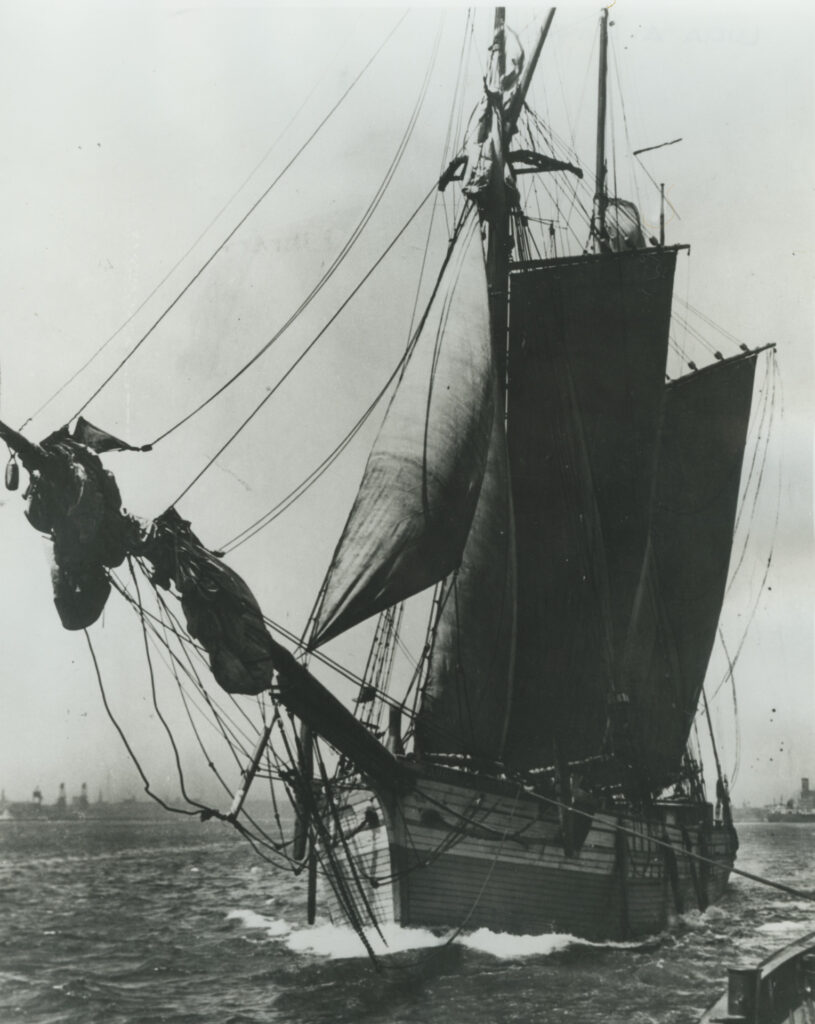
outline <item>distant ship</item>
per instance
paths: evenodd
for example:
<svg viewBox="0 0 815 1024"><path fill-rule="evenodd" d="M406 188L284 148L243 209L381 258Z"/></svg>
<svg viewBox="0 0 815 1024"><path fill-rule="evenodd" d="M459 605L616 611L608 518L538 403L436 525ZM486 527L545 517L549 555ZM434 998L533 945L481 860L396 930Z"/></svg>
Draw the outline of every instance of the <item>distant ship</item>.
<svg viewBox="0 0 815 1024"><path fill-rule="evenodd" d="M784 805L769 811L766 818L767 822L780 823L810 823L815 824L815 792L810 790L809 779L805 777L801 779L801 789L797 803L792 798Z"/></svg>
<svg viewBox="0 0 815 1024"><path fill-rule="evenodd" d="M79 795L68 800L64 783L60 783L57 799L53 804L44 804L42 790L37 785L29 801L7 801L4 791L0 796L0 821L18 822L27 821L57 822L106 819L129 820L140 820L163 817L161 809L152 802L138 801L132 797L121 801L107 802L102 800L101 793L97 802L91 803L87 795L87 785L83 782Z"/></svg>

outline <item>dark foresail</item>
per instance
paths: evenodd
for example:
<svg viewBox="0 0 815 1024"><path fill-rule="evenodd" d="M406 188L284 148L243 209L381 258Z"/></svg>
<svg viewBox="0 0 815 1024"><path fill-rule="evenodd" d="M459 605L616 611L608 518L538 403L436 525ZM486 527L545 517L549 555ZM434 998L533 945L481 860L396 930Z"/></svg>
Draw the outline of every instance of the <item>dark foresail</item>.
<svg viewBox="0 0 815 1024"><path fill-rule="evenodd" d="M458 567L470 527L484 474L494 410L494 378L483 258L479 233L474 219L448 266L428 318L410 358L369 457L358 493L328 572L311 642L314 647L383 609L434 584Z"/></svg>
<svg viewBox="0 0 815 1024"><path fill-rule="evenodd" d="M648 555L628 641L622 684L630 697L633 748L654 792L675 778L693 721L714 640L726 586L756 363L755 353L715 364L667 385Z"/></svg>
<svg viewBox="0 0 815 1024"><path fill-rule="evenodd" d="M460 567L444 581L426 683L415 727L416 747L424 753L448 752L465 754L488 760L501 759L511 697L512 662L514 653L516 569L514 535L504 416L495 415L488 459L480 497Z"/></svg>
<svg viewBox="0 0 815 1024"><path fill-rule="evenodd" d="M514 694L506 751L507 760L522 768L549 762L555 737L563 757L576 758L599 753L606 725L606 702L615 685L646 548L664 382L676 249L652 249L555 260L521 266L510 278L509 381L509 449L518 554L518 620Z"/></svg>

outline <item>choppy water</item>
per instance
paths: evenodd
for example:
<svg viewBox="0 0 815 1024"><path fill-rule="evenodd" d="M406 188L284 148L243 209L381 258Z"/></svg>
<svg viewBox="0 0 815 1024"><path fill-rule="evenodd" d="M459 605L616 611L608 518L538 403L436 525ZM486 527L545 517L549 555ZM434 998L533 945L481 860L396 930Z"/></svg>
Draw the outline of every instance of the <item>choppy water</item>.
<svg viewBox="0 0 815 1024"><path fill-rule="evenodd" d="M722 989L727 964L765 954L815 928L815 906L737 878L723 901L703 914L686 914L667 932L641 944L592 945L563 936L507 937L481 931L434 950L438 938L425 931L397 931L387 937L394 951L379 974L371 968L354 934L331 926L306 928L304 882L268 868L242 841L217 824L171 819L164 823L84 822L0 823L0 1024L286 1024L362 1022L369 1024L473 1024L477 1022L592 1022L691 1024ZM808 825L742 824L739 866L803 889L815 889L815 827Z"/></svg>

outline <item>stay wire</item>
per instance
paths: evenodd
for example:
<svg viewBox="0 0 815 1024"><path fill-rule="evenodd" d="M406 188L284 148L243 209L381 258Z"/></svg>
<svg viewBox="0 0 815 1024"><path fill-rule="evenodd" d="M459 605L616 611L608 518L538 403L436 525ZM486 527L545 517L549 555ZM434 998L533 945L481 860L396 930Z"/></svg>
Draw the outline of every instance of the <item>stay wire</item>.
<svg viewBox="0 0 815 1024"><path fill-rule="evenodd" d="M84 372L136 317L189 256L258 172L297 119L316 91L323 78L318 78L297 109L254 167L199 233L193 241L134 310L107 338L83 364L40 406L19 426L21 431L52 403L80 374Z"/></svg>
<svg viewBox="0 0 815 1024"><path fill-rule="evenodd" d="M202 736L191 707L195 707L198 712L206 722L206 717L194 703L186 691L175 665L171 659L170 670L176 683L178 693L182 701L189 725L194 735L200 751L207 765L225 792L230 793L230 788L215 763ZM162 614L162 627L172 632L171 623L166 623ZM162 640L169 652L169 642L165 635ZM231 747L230 742L226 740L227 744ZM167 609L162 609L165 615Z"/></svg>
<svg viewBox="0 0 815 1024"><path fill-rule="evenodd" d="M754 523L757 506L762 493L763 476L769 452L769 444L775 418L775 398L776 382L774 372L768 388L765 374L764 386L761 390L761 403L747 478L741 488L741 493L734 526L734 532L739 527L746 509L748 497L752 491L752 501L750 505L749 524ZM746 543L750 538L749 532L735 567L731 572L726 593L731 589L746 555Z"/></svg>
<svg viewBox="0 0 815 1024"><path fill-rule="evenodd" d="M315 484L334 463L350 444L368 420L395 380L403 371L407 361L409 349L405 349L396 366L360 417L342 439L316 467L270 509L252 523L218 548L225 553L229 553L252 538L286 511ZM411 321L411 327L408 345L412 336L412 328L418 305L420 286L424 272L429 244L429 234L438 203L434 203L425 248Z"/></svg>
<svg viewBox="0 0 815 1024"><path fill-rule="evenodd" d="M350 444L365 424L387 392L396 377L403 372L407 359L407 348L393 371L360 417L342 439L316 467L269 510L218 548L225 553L229 553L251 539L286 511L315 484L334 463ZM408 346L411 341L430 244L430 238L438 205L437 199L433 205L428 227L422 261L419 272L408 336Z"/></svg>
<svg viewBox="0 0 815 1024"><path fill-rule="evenodd" d="M409 13L406 11L394 26L360 71L324 117L276 177L222 241L178 294L86 401L82 404L75 414L76 417L86 409L118 374L127 362L152 334L205 271L307 148L358 83L401 25Z"/></svg>
<svg viewBox="0 0 815 1024"><path fill-rule="evenodd" d="M444 275L455 249L456 243L473 210L473 206L465 206L456 225L454 232L450 239L437 277L421 318L407 347L404 357L405 362L409 360L421 335L442 282ZM326 588L324 583L314 604L309 619L315 626L321 614L326 592ZM359 289L366 279L395 243L398 237L398 234L357 287L355 291ZM436 188L435 184L431 190L411 217L412 220ZM328 571L331 574L336 554L336 550ZM317 337L300 357L301 359L317 340ZM271 394L262 399L264 403L272 395ZM346 300L346 304L353 296L353 292ZM343 306L333 316L338 316ZM405 230L406 224L399 233Z"/></svg>
<svg viewBox="0 0 815 1024"><path fill-rule="evenodd" d="M289 844L282 840L282 827L280 845L246 812L242 812L256 832L254 836L243 826L228 816L207 805L192 799L187 795L178 749L170 728L158 706L155 685L155 679L149 652L147 631L148 621L146 615L141 622L150 674L154 708L170 739L176 762L182 795L197 810L193 812L180 811L180 813L200 813L205 818L216 817L230 822L255 848L257 843L264 845L285 858L285 846ZM213 772L226 793L232 792L207 751L193 718L189 710L188 697L184 692L177 675L174 673L189 721L208 766ZM134 586L138 593L138 583L131 563ZM235 749L226 735L222 734L233 753ZM248 751L241 749L245 760L249 756ZM241 768L241 762L236 758L237 766ZM151 626L153 631L155 639L155 627ZM180 810L175 808L168 808L172 810Z"/></svg>
<svg viewBox="0 0 815 1024"><path fill-rule="evenodd" d="M253 538L283 514L311 488L337 460L355 438L372 414L386 393L393 379L391 376L368 407L346 435L318 465L285 496L278 501L274 506L226 543L219 545L218 550L227 555Z"/></svg>
<svg viewBox="0 0 815 1024"><path fill-rule="evenodd" d="M439 172L443 172L452 157L452 153L457 151L458 141L462 136L465 98L463 86L468 60L468 50L472 50L474 25L474 12L472 8L468 8L462 40L462 44L453 96L451 102L450 115L443 153L443 164ZM456 201L458 193L453 190L451 204L452 220L454 224L457 217ZM450 219L447 214L447 208L444 194L442 194L442 207L448 232L450 228Z"/></svg>
<svg viewBox="0 0 815 1024"><path fill-rule="evenodd" d="M746 621L736 650L731 659L732 667L736 665L751 629L752 624L756 616L767 581L772 563L778 531L781 510L782 480L781 473L779 472L777 500L773 524L769 552L764 567L762 575L753 603ZM727 681L731 672L728 670L718 684L712 696L715 697ZM756 487L760 488L763 471L763 467ZM783 416L783 402L782 404L782 418Z"/></svg>
<svg viewBox="0 0 815 1024"><path fill-rule="evenodd" d="M104 707L109 719L119 735L128 753L133 764L143 781L146 794L163 808L168 811L189 816L197 816L198 811L185 808L178 808L168 804L164 800L151 790L151 784L132 748L124 732L114 715L108 701L103 682L101 672L88 629L84 629L85 638L88 645Z"/></svg>
<svg viewBox="0 0 815 1024"><path fill-rule="evenodd" d="M733 866L727 869L732 873L799 898L815 903L815 891L804 891ZM574 815L594 821L594 815L571 805L567 805L557 800L538 793L529 792L530 796L534 799L552 806L563 809ZM724 865L714 859L685 848L682 852L690 859L723 870ZM612 825L603 830L613 834L622 833L642 840L642 833L617 821ZM674 850L676 849L670 841L663 840L649 833L647 841L659 847Z"/></svg>
<svg viewBox="0 0 815 1024"><path fill-rule="evenodd" d="M217 723L223 739L232 747L237 747L246 756L257 736L251 737L222 709L217 708L202 683L191 662L188 668L184 666L179 657L171 648L169 644L159 633L154 617L144 609L144 619L149 625L155 641L163 645L172 662L180 667L206 703L213 718ZM179 645L189 660L189 649L191 648L200 654L198 647L190 643L178 624L173 633L179 641ZM110 580L118 591L138 613L138 603L113 573ZM171 612L159 594L155 593L156 599L164 614L175 622ZM234 708L241 713L250 727L255 727L246 713L233 699ZM175 668L169 668L174 677L178 678ZM246 747L241 746L241 740L245 743Z"/></svg>
<svg viewBox="0 0 815 1024"><path fill-rule="evenodd" d="M416 126L428 89L438 50L439 38L437 34L436 43L422 85L407 126L400 139L395 153L373 197L357 223L330 264L310 291L272 336L230 377L190 411L154 439L150 445L155 446L191 420L225 392L253 366L288 330L298 319L332 278L354 247L373 217L394 177Z"/></svg>
<svg viewBox="0 0 815 1024"><path fill-rule="evenodd" d="M189 693L185 693L176 664L179 660L168 647L167 649L172 661L167 667L177 684L181 698L191 724L193 720L189 708L191 704L197 713L220 737L233 757L236 767L241 770L257 738L251 739L244 734L242 743L240 730L214 706L200 680L194 678L194 685L207 708L202 708ZM200 746L209 766L214 770L220 780L220 775L214 767L214 763L205 750L201 741ZM154 625L150 624L153 642L162 643ZM223 723L227 720L229 727Z"/></svg>
<svg viewBox="0 0 815 1024"><path fill-rule="evenodd" d="M150 650L146 621L143 614L143 609L138 581L136 577L132 558L128 556L128 566L136 593L137 606L139 610L145 656L147 663L153 707L170 743L176 767L181 794L188 804L195 807L199 810L206 810L205 806L190 798L187 792L183 769L180 755L176 741L167 721L159 706L156 688L156 682Z"/></svg>
<svg viewBox="0 0 815 1024"><path fill-rule="evenodd" d="M345 880L345 873L337 861L334 845L323 818L322 809L315 807L310 787L304 787L304 794L309 801L311 810L317 812L311 814L311 821L318 838L322 840L324 845L323 853L328 863L328 869L325 873L349 922L365 947L372 961L376 965L378 961L364 931L353 893ZM319 747L315 742L314 749L325 788L325 795L328 806L327 811L333 821L336 832L342 839L343 831ZM296 757L280 720L279 729L289 764L295 766L301 759L302 750L296 728L292 731L298 757ZM295 796L290 793L290 801L296 806Z"/></svg>
<svg viewBox="0 0 815 1024"><path fill-rule="evenodd" d="M432 195L436 188L434 184L396 235L334 313L292 364L217 451L177 497L172 504L177 504L192 488L211 467L273 396L313 348L360 290L389 253Z"/></svg>
<svg viewBox="0 0 815 1024"><path fill-rule="evenodd" d="M739 711L734 666L726 643L721 625L718 626L718 636L728 664L728 676L730 680L733 706L735 746L734 764L730 774L730 787L732 788L737 778L740 765L741 753L741 744L739 724Z"/></svg>

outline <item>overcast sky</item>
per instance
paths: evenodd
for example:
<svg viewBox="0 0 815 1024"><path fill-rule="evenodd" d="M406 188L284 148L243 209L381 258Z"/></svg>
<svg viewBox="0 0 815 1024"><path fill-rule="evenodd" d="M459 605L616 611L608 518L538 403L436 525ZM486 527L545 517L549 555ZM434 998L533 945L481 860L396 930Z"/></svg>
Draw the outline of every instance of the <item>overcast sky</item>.
<svg viewBox="0 0 815 1024"><path fill-rule="evenodd" d="M179 293L290 159L405 12L392 7L297 9L220 3L112 5L0 3L1 267L0 418L19 427L124 325L98 357L25 428L35 440L69 419ZM815 157L812 61L815 21L810 4L618 2L611 8L615 81L626 95L614 118L620 167L627 151L681 137L683 143L643 158L678 213L669 217L669 240L693 246L679 261L676 293L751 347L776 342L780 386L761 499L742 516L737 551L746 543L743 568L729 595L721 625L736 666L740 740L736 739L729 682L713 702L726 771L739 764L735 797L763 802L795 793L801 774L815 774L813 480L813 257ZM147 454L111 457L128 509L154 516L176 497L321 326L431 186L440 169L464 23L463 10L413 9L347 99L275 189L88 409L87 417L138 445L153 440L242 364L288 317L341 246L379 184L407 123L439 28L439 56L419 125L382 205L343 268L298 323L225 397ZM62 631L54 611L43 542L24 520L19 493L0 496L0 782L9 797L26 798L38 783L50 802L61 780L75 793L82 781L112 797L138 792L140 784L103 709L84 637ZM284 495L348 430L389 372L405 340L427 220L405 234L404 243L287 385L179 505L207 546L217 548ZM230 558L272 617L301 630L354 493L374 422L306 499ZM597 6L571 3L557 12L531 100L562 136L575 138L585 167L592 168ZM162 784L171 786L151 725L139 624L114 598L92 632L107 689ZM476 102L490 14L481 8L467 74L472 105ZM541 13L509 9L508 18L526 42ZM720 651L713 658L707 689L717 690L726 664ZM646 217L657 216L655 192L640 198ZM759 373L757 404L772 381Z"/></svg>

